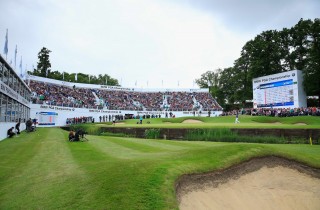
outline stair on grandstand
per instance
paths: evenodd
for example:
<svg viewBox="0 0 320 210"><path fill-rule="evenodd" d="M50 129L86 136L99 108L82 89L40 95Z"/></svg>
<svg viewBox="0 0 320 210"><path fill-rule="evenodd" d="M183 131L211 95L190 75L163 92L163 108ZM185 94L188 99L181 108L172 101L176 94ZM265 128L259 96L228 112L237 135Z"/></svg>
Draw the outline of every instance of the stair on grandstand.
<svg viewBox="0 0 320 210"><path fill-rule="evenodd" d="M198 102L194 96L192 96L193 100L192 98L194 104L193 105L193 109L196 110L202 110L202 106L200 102Z"/></svg>
<svg viewBox="0 0 320 210"><path fill-rule="evenodd" d="M144 112L146 109L143 105L143 104L138 101L135 101L131 99L133 103L133 105L137 107L138 110L142 109Z"/></svg>
<svg viewBox="0 0 320 210"><path fill-rule="evenodd" d="M95 101L95 105L100 105L101 103L100 99L96 94L94 90L92 90L92 94L94 95L96 103Z"/></svg>
<svg viewBox="0 0 320 210"><path fill-rule="evenodd" d="M171 95L166 94L164 95L163 96L163 101L161 109L162 107L165 111L166 110L171 107L170 106L168 103L168 97L171 97Z"/></svg>

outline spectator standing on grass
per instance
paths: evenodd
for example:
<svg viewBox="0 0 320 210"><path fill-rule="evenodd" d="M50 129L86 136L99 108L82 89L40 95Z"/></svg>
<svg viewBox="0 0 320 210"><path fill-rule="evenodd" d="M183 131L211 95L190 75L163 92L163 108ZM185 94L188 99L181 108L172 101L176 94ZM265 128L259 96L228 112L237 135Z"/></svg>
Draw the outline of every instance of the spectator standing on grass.
<svg viewBox="0 0 320 210"><path fill-rule="evenodd" d="M144 117L140 116L140 124L142 124L143 118Z"/></svg>
<svg viewBox="0 0 320 210"><path fill-rule="evenodd" d="M238 112L237 110L236 115L235 123L240 123L239 118L238 120L239 115L238 117Z"/></svg>
<svg viewBox="0 0 320 210"><path fill-rule="evenodd" d="M20 134L20 123L21 119L19 117L19 119L16 125L15 126L16 131L17 129L17 134Z"/></svg>
<svg viewBox="0 0 320 210"><path fill-rule="evenodd" d="M37 119L35 118L33 119L34 131L36 129Z"/></svg>
<svg viewBox="0 0 320 210"><path fill-rule="evenodd" d="M114 115L112 115L112 124L115 125L116 121L116 119Z"/></svg>

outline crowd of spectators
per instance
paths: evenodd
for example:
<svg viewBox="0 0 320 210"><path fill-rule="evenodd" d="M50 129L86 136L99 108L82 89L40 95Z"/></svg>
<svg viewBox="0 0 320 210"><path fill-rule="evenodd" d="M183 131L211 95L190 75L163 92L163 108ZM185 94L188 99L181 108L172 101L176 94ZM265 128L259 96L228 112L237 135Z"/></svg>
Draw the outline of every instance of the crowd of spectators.
<svg viewBox="0 0 320 210"><path fill-rule="evenodd" d="M135 105L132 100L128 91L120 91L102 90L95 90L96 93L99 98L103 100L106 107L111 110L141 110L141 108Z"/></svg>
<svg viewBox="0 0 320 210"><path fill-rule="evenodd" d="M94 122L94 118L92 117L88 117L80 116L82 117L78 117L68 118L66 119L66 123L67 125L74 124L78 124L90 122Z"/></svg>
<svg viewBox="0 0 320 210"><path fill-rule="evenodd" d="M202 105L202 109L203 111L207 111L212 110L212 108L216 110L222 110L222 108L212 96L210 93L206 92L195 92L193 94L198 103L200 103Z"/></svg>
<svg viewBox="0 0 320 210"><path fill-rule="evenodd" d="M58 106L84 108L98 108L102 109L105 107L110 110L123 110L146 111L188 111L201 110L205 111L214 110L221 110L221 107L209 93L197 92L145 92L114 90L107 90L73 87L66 86L30 80L29 86L32 91L32 102L36 104L44 104Z"/></svg>
<svg viewBox="0 0 320 210"><path fill-rule="evenodd" d="M161 110L161 106L163 103L163 94L160 92L131 92L131 94L130 94L133 100L139 102L143 108L144 107L146 110L147 111L159 111Z"/></svg>
<svg viewBox="0 0 320 210"><path fill-rule="evenodd" d="M59 106L69 107L90 108L95 107L95 99L91 89L80 88L74 87L76 86L71 87L56 85L56 84L40 82L31 80L29 86L32 91L32 102L38 104L43 104Z"/></svg>
<svg viewBox="0 0 320 210"><path fill-rule="evenodd" d="M233 110L228 112L224 112L223 111L222 116L232 115L236 115L237 112L243 115L260 116L284 117L301 116L320 116L320 107L308 107L304 108L302 107L300 108L250 108L238 110Z"/></svg>
<svg viewBox="0 0 320 210"><path fill-rule="evenodd" d="M193 110L194 106L193 93L181 92L167 92L167 97L168 95L167 101L170 106L170 110L173 111L189 111Z"/></svg>
<svg viewBox="0 0 320 210"><path fill-rule="evenodd" d="M116 121L120 121L125 119L125 116L121 114L119 115L103 115L99 116L99 122L109 122Z"/></svg>

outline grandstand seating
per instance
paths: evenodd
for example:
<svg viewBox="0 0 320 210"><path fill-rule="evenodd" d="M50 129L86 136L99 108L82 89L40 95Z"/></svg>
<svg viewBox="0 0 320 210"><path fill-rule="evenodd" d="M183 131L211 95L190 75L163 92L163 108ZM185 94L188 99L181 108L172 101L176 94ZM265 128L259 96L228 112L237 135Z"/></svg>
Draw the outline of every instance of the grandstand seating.
<svg viewBox="0 0 320 210"><path fill-rule="evenodd" d="M194 111L201 110L206 111L221 110L221 107L208 92L182 92L177 91L173 92L145 92L122 90L109 90L90 88L86 88L72 87L42 82L34 80L30 80L29 86L32 91L32 103L52 105L68 107L91 108L105 108L111 110L123 110L146 111L161 111L165 110L170 111Z"/></svg>

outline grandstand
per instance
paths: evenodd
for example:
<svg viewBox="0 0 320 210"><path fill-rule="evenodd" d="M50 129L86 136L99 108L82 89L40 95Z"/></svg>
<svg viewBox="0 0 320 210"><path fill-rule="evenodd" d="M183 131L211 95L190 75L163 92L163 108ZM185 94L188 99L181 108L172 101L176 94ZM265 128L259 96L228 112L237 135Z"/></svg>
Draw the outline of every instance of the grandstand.
<svg viewBox="0 0 320 210"><path fill-rule="evenodd" d="M31 91L29 88L13 69L1 55L0 56L0 113L0 122L1 126L0 133L0 140L7 137L7 130L12 127L14 127L17 121L21 120L21 125L20 129L23 130L26 128L24 123L30 116L30 102L29 104Z"/></svg>
<svg viewBox="0 0 320 210"><path fill-rule="evenodd" d="M127 88L117 86L113 86L73 83L45 78L31 75L27 75L26 80L22 80L2 56L0 56L0 82L1 86L0 99L0 123L3 125L0 134L0 139L6 138L6 132L9 128L14 126L19 119L21 120L21 130L25 129L25 122L30 118L37 119L39 126L58 126L65 125L69 119L90 119L97 122L102 118L107 119L111 119L116 116L119 119L123 119L124 115L137 116L146 115L162 117L171 116L179 117L195 115L200 113L204 116L208 116L209 112L213 116L219 116L222 112L222 108L211 95L207 89L149 89Z"/></svg>
<svg viewBox="0 0 320 210"><path fill-rule="evenodd" d="M44 123L38 122L42 125L65 125L65 118L82 117L90 117L96 121L99 121L100 116L111 115L123 115L128 114L134 116L149 114L160 115L160 117L165 117L167 112L171 112L175 117L188 116L201 112L205 117L210 110L211 116L217 116L222 113L222 108L211 95L207 89L149 89L127 88L116 86L110 86L89 84L73 83L34 76L30 75L26 82L30 87L32 92L31 97L32 106L31 115L40 120L44 117L39 116L40 113L56 112L51 120L56 122ZM64 118L60 117L63 114Z"/></svg>
<svg viewBox="0 0 320 210"><path fill-rule="evenodd" d="M83 108L91 108L113 110L149 111L216 111L221 110L220 106L206 89L187 89L163 90L133 89L135 88L124 89L113 86L89 85L87 83L84 88L83 84L75 83L66 83L58 84L62 81L55 81L50 79L50 81L43 81L44 78L36 77L31 77L28 84L32 91L32 103L37 104L43 104L57 106Z"/></svg>

